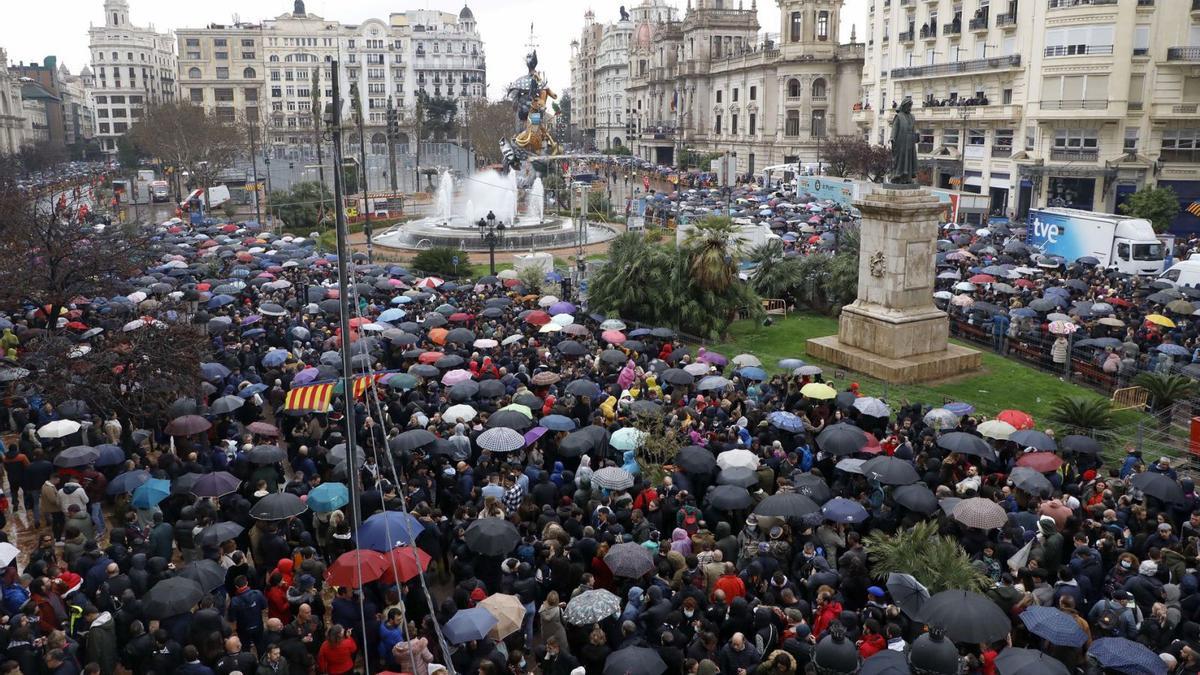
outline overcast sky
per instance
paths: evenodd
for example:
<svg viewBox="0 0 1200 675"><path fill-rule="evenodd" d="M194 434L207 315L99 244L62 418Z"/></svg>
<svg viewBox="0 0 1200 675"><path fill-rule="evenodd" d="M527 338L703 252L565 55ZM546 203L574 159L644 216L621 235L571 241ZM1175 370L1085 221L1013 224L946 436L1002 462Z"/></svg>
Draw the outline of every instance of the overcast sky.
<svg viewBox="0 0 1200 675"><path fill-rule="evenodd" d="M545 72L553 89L561 90L570 85L569 42L581 31L584 12L591 7L601 23L619 19L620 0L473 0L469 3L476 18L488 58L489 97L500 97L503 85L524 73L523 60L531 20L539 46L539 68ZM5 18L0 24L0 47L7 49L10 62L40 61L45 55L54 54L75 73L89 60L88 24L103 22L103 0L54 0L38 2L3 1ZM130 0L132 22L140 27L152 22L158 30L202 27L209 23L230 23L237 14L242 21L255 22L291 11L293 0L208 0L198 3L146 0ZM306 11L345 23L357 23L371 17L385 19L390 12L411 8L440 9L457 13L463 6L462 0L306 0ZM848 40L851 24L857 24L860 37L866 29L866 0L848 0L842 16L842 41ZM775 0L758 0L759 21L764 32L780 32L780 14ZM686 6L686 0L677 0L671 3L680 8ZM623 0L628 8L641 0Z"/></svg>

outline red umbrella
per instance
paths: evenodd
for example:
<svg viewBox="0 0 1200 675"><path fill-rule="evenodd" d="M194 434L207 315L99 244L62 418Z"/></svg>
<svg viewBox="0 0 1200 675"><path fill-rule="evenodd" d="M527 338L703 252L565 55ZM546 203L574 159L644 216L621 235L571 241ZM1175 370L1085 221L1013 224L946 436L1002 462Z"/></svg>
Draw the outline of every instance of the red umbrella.
<svg viewBox="0 0 1200 675"><path fill-rule="evenodd" d="M1026 429L1031 429L1035 427L1034 419L1027 413L1017 410L1004 410L999 413L996 418L1009 424L1019 430Z"/></svg>
<svg viewBox="0 0 1200 675"><path fill-rule="evenodd" d="M418 358L418 362L424 364L433 364L445 355L443 352L437 351L429 351L421 354Z"/></svg>
<svg viewBox="0 0 1200 675"><path fill-rule="evenodd" d="M234 232L238 229L237 225L231 223L221 226L221 231L228 233Z"/></svg>
<svg viewBox="0 0 1200 675"><path fill-rule="evenodd" d="M414 578L421 572L427 569L431 561L431 556L421 549L408 546L400 546L391 550L387 555L387 566L381 578L385 584L395 584L397 573L401 582L406 582ZM413 559L415 551L417 559Z"/></svg>
<svg viewBox="0 0 1200 675"><path fill-rule="evenodd" d="M1055 471L1063 465L1063 460L1057 455L1051 452L1031 452L1022 454L1016 462L1016 466L1029 467L1040 473L1046 473Z"/></svg>
<svg viewBox="0 0 1200 675"><path fill-rule="evenodd" d="M1014 285L1019 287L1032 289L1036 287L1036 283L1028 279L1021 278L1014 281Z"/></svg>
<svg viewBox="0 0 1200 675"><path fill-rule="evenodd" d="M968 279L969 282L977 284L994 283L996 279L992 276L987 274L976 274Z"/></svg>
<svg viewBox="0 0 1200 675"><path fill-rule="evenodd" d="M474 318L472 314L467 313L463 312L458 312L451 314L447 319L452 322L469 322Z"/></svg>
<svg viewBox="0 0 1200 675"><path fill-rule="evenodd" d="M389 567L390 563L385 555L376 551L356 549L345 553L338 557L328 569L326 575L326 579L330 584L341 587L359 588L362 584L378 580Z"/></svg>
<svg viewBox="0 0 1200 675"><path fill-rule="evenodd" d="M71 321L65 325L65 327L72 330L85 331L89 328L87 325L77 321Z"/></svg>
<svg viewBox="0 0 1200 675"><path fill-rule="evenodd" d="M211 285L209 283L201 282L196 285L196 290L200 292L208 291L211 289Z"/></svg>
<svg viewBox="0 0 1200 675"><path fill-rule="evenodd" d="M521 285L521 281L518 279L505 279L502 284L507 288L512 288Z"/></svg>
<svg viewBox="0 0 1200 675"><path fill-rule="evenodd" d="M626 341L626 336L618 330L608 330L603 332L601 337L607 342L614 344L620 344Z"/></svg>
<svg viewBox="0 0 1200 675"><path fill-rule="evenodd" d="M524 321L533 326L542 326L548 324L552 318L544 311L536 310L526 315Z"/></svg>

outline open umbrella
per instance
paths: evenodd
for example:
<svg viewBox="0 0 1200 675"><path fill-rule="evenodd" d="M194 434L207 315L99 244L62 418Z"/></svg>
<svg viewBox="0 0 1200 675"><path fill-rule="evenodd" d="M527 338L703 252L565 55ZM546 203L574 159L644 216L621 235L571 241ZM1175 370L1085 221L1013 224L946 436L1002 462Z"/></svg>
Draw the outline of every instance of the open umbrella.
<svg viewBox="0 0 1200 675"><path fill-rule="evenodd" d="M393 584L398 582L406 582L414 578L427 569L432 559L428 553L414 546L405 545L396 547L387 553L389 561L381 580L386 584Z"/></svg>
<svg viewBox="0 0 1200 675"><path fill-rule="evenodd" d="M647 647L629 646L609 653L604 665L603 675L661 675L667 670L667 666L656 650Z"/></svg>
<svg viewBox="0 0 1200 675"><path fill-rule="evenodd" d="M740 486L748 489L757 485L759 481L757 473L754 469L743 466L738 466L720 470L717 476L717 484L722 485L731 485Z"/></svg>
<svg viewBox="0 0 1200 675"><path fill-rule="evenodd" d="M1017 431L1016 427L1006 422L999 420L987 420L978 425L977 430L979 434L985 437L1000 440L1007 440L1013 433Z"/></svg>
<svg viewBox="0 0 1200 675"><path fill-rule="evenodd" d="M988 444L979 437L963 432L949 432L938 437L936 445L948 451L976 456L992 461L996 460L996 454Z"/></svg>
<svg viewBox="0 0 1200 675"><path fill-rule="evenodd" d="M497 426L486 430L477 437L476 441L481 448L497 453L511 452L522 449L525 445L524 437L521 432L512 428L501 426Z"/></svg>
<svg viewBox="0 0 1200 675"><path fill-rule="evenodd" d="M201 530L197 537L197 543L201 545L208 545L215 546L227 541L235 539L245 531L242 525L229 521L220 521Z"/></svg>
<svg viewBox="0 0 1200 675"><path fill-rule="evenodd" d="M349 503L349 494L347 486L343 483L337 482L329 482L321 484L309 492L306 502L307 506L315 513L326 513L334 511Z"/></svg>
<svg viewBox="0 0 1200 675"><path fill-rule="evenodd" d="M282 492L270 494L258 500L250 509L250 516L258 520L267 521L282 520L302 514L308 509L299 496L291 493Z"/></svg>
<svg viewBox="0 0 1200 675"><path fill-rule="evenodd" d="M40 438L47 439L56 439L65 437L75 433L80 430L81 426L77 421L66 419L61 419L52 421L44 425L37 430L37 434Z"/></svg>
<svg viewBox="0 0 1200 675"><path fill-rule="evenodd" d="M1046 473L1055 471L1062 466L1063 462L1062 458L1055 454L1050 452L1025 452L1017 459L1016 466L1030 468L1040 473Z"/></svg>
<svg viewBox="0 0 1200 675"><path fill-rule="evenodd" d="M981 594L964 590L954 589L940 592L930 598L921 609L920 620L929 625L941 628L949 639L956 642L975 644L996 642L1005 638L1012 628L1008 615L991 600Z"/></svg>
<svg viewBox="0 0 1200 675"><path fill-rule="evenodd" d="M747 508L753 503L753 499L746 488L734 485L718 485L707 491L706 498L711 506L716 509L726 511L740 510Z"/></svg>
<svg viewBox="0 0 1200 675"><path fill-rule="evenodd" d="M934 513L939 507L936 497L926 486L919 484L910 484L897 487L892 491L892 498L898 504L913 511L927 515Z"/></svg>
<svg viewBox="0 0 1200 675"><path fill-rule="evenodd" d="M834 522L847 523L863 523L870 515L863 506L857 502L843 497L835 497L821 506L821 513L827 519Z"/></svg>
<svg viewBox="0 0 1200 675"><path fill-rule="evenodd" d="M1022 429L1011 433L1007 440L1008 440L1024 447L1031 447L1037 450L1054 452L1058 449L1058 445L1050 436L1043 432L1031 429Z"/></svg>
<svg viewBox="0 0 1200 675"><path fill-rule="evenodd" d="M135 508L146 509L151 509L169 496L171 491L170 481L162 479L152 479L135 488L132 494L132 503Z"/></svg>
<svg viewBox="0 0 1200 675"><path fill-rule="evenodd" d="M506 594L496 593L477 603L476 607L481 607L485 609L496 619L497 623L489 632L489 637L493 640L499 641L514 633L521 628L526 614L526 609L517 596Z"/></svg>
<svg viewBox="0 0 1200 675"><path fill-rule="evenodd" d="M188 436L204 432L211 428L211 423L207 420L197 415L186 415L173 419L165 428L166 433L173 436Z"/></svg>
<svg viewBox="0 0 1200 675"><path fill-rule="evenodd" d="M591 479L592 485L598 487L610 490L623 490L632 487L634 482L632 475L624 469L619 467L604 467L594 472Z"/></svg>
<svg viewBox="0 0 1200 675"><path fill-rule="evenodd" d="M754 513L761 516L768 516L784 518L798 519L808 515L820 512L821 508L817 501L803 494L785 492L772 495L765 498L754 508Z"/></svg>
<svg viewBox="0 0 1200 675"><path fill-rule="evenodd" d="M926 425L940 431L954 428L958 425L959 417L951 411L944 408L934 408L924 415L923 421Z"/></svg>
<svg viewBox="0 0 1200 675"><path fill-rule="evenodd" d="M424 528L421 522L410 514L400 511L383 511L368 517L359 528L357 540L360 548L369 549L381 552L387 552L400 545L412 544Z"/></svg>
<svg viewBox="0 0 1200 675"><path fill-rule="evenodd" d="M1031 633L1046 640L1054 645L1079 648L1084 645L1089 638L1073 617L1057 608L1034 605L1024 609L1019 616L1022 622Z"/></svg>
<svg viewBox="0 0 1200 675"><path fill-rule="evenodd" d="M1061 449L1065 452L1070 452L1093 455L1098 455L1101 451L1101 446L1097 441L1089 437L1081 435L1067 435L1062 438L1060 444Z"/></svg>
<svg viewBox="0 0 1200 675"><path fill-rule="evenodd" d="M474 521L466 529L464 538L469 549L481 555L498 556L509 553L516 547L520 540L520 535L515 525L508 521L498 518L482 518Z"/></svg>
<svg viewBox="0 0 1200 675"><path fill-rule="evenodd" d="M1131 480L1131 485L1148 496L1156 498L1165 502L1180 504L1185 501L1182 489L1178 482L1163 474L1151 472L1143 472L1134 475Z"/></svg>
<svg viewBox="0 0 1200 675"><path fill-rule="evenodd" d="M717 468L716 457L704 447L696 446L689 446L680 450L674 459L674 464L687 474L714 474Z"/></svg>
<svg viewBox="0 0 1200 675"><path fill-rule="evenodd" d="M1006 647L995 659L995 667L998 675L1024 675L1028 673L1036 673L1040 675L1070 675L1070 671L1065 664L1043 652L1032 649L1013 647Z"/></svg>
<svg viewBox="0 0 1200 675"><path fill-rule="evenodd" d="M569 601L563 615L564 620L568 623L577 626L583 626L597 623L605 618L619 613L621 609L620 599L610 591L603 589L586 590Z"/></svg>
<svg viewBox="0 0 1200 675"><path fill-rule="evenodd" d="M326 572L326 581L332 585L340 587L359 588L364 584L380 579L389 565L389 559L382 553L372 550L355 549L342 554L331 564Z"/></svg>
<svg viewBox="0 0 1200 675"><path fill-rule="evenodd" d="M285 450L278 446L265 444L256 446L246 453L246 460L254 464L263 465L269 465L281 462L287 458L287 454Z"/></svg>
<svg viewBox="0 0 1200 675"><path fill-rule="evenodd" d="M1125 638L1101 638L1094 641L1088 648L1087 655L1105 668L1129 675L1167 675L1168 669L1156 652L1141 644Z"/></svg>
<svg viewBox="0 0 1200 675"><path fill-rule="evenodd" d="M872 397L859 397L854 400L852 406L864 415L872 417L887 417L891 415L891 409L885 402L880 399Z"/></svg>
<svg viewBox="0 0 1200 675"><path fill-rule="evenodd" d="M986 498L974 497L975 498L964 499L956 504L951 514L955 519L969 527L985 530L1004 527L1008 522L1007 512L1000 505Z"/></svg>
<svg viewBox="0 0 1200 675"><path fill-rule="evenodd" d="M859 671L859 675L910 675L911 671L906 655L902 652L885 649L870 656L864 660Z"/></svg>
<svg viewBox="0 0 1200 675"><path fill-rule="evenodd" d="M388 445L390 450L395 453L408 452L433 443L438 439L432 433L424 429L412 429L401 433L389 440Z"/></svg>
<svg viewBox="0 0 1200 675"><path fill-rule="evenodd" d="M930 598L929 590L911 575L902 573L890 572L885 583L888 592L895 604L911 618L918 618L923 607Z"/></svg>
<svg viewBox="0 0 1200 675"><path fill-rule="evenodd" d="M1053 492L1053 486L1046 477L1036 470L1026 466L1017 466L1010 472L1009 480L1013 486L1031 495L1047 497Z"/></svg>
<svg viewBox="0 0 1200 675"><path fill-rule="evenodd" d="M224 470L202 475L192 487L191 492L198 497L210 497L215 498L236 492L241 483L239 479Z"/></svg>
<svg viewBox="0 0 1200 675"><path fill-rule="evenodd" d="M919 482L920 478L912 464L902 459L886 455L880 455L862 464L863 475L886 485L908 485Z"/></svg>
<svg viewBox="0 0 1200 675"><path fill-rule="evenodd" d="M771 425L779 429L793 433L797 433L804 430L803 420L798 416L792 413L784 411L775 411L768 416L768 420Z"/></svg>
<svg viewBox="0 0 1200 675"><path fill-rule="evenodd" d="M759 465L759 459L757 455L745 449L734 449L725 451L719 454L716 459L716 463L721 469L740 468L745 468L753 470L757 469Z"/></svg>
<svg viewBox="0 0 1200 675"><path fill-rule="evenodd" d="M653 555L646 547L636 543L630 542L617 544L611 547L603 560L615 576L637 579L653 570L655 566Z"/></svg>
<svg viewBox="0 0 1200 675"><path fill-rule="evenodd" d="M55 455L53 463L55 466L67 468L86 466L93 463L99 458L100 454L99 450L90 446L81 445L68 448Z"/></svg>
<svg viewBox="0 0 1200 675"><path fill-rule="evenodd" d="M445 638L450 644L461 644L472 641L485 639L490 631L498 625L498 620L487 608L478 606L473 608L458 610L442 627Z"/></svg>
<svg viewBox="0 0 1200 675"><path fill-rule="evenodd" d="M144 597L142 604L142 611L148 618L161 619L189 612L204 596L205 592L200 583L192 579L181 576L177 576L160 581L151 587Z"/></svg>
<svg viewBox="0 0 1200 675"><path fill-rule="evenodd" d="M199 559L191 562L184 566L177 575L197 582L205 592L210 592L225 584L226 570L217 562L210 559Z"/></svg>
<svg viewBox="0 0 1200 675"><path fill-rule="evenodd" d="M828 501L833 495L828 483L821 477L813 474L796 472L792 476L793 491L798 494L808 497L818 504Z"/></svg>
<svg viewBox="0 0 1200 675"><path fill-rule="evenodd" d="M861 428L845 423L838 423L826 427L818 436L816 441L821 450L836 456L840 456L854 454L867 445L868 440Z"/></svg>
<svg viewBox="0 0 1200 675"><path fill-rule="evenodd" d="M148 471L139 469L122 473L118 475L109 481L106 491L107 495L116 495L126 493L131 493L139 486L150 480L150 475Z"/></svg>

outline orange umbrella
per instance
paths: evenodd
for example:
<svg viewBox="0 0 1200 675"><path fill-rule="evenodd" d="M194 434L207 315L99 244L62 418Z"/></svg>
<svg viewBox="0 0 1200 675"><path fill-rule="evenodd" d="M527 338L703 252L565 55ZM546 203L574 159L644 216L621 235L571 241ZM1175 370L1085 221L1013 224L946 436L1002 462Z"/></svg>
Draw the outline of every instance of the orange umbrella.
<svg viewBox="0 0 1200 675"><path fill-rule="evenodd" d="M423 352L418 358L418 362L424 364L433 364L445 355L444 353L437 351L429 351L427 352Z"/></svg>
<svg viewBox="0 0 1200 675"><path fill-rule="evenodd" d="M999 413L996 418L1009 424L1018 430L1027 429L1033 429L1035 425L1033 418L1027 413L1017 410L1004 410Z"/></svg>
<svg viewBox="0 0 1200 675"><path fill-rule="evenodd" d="M444 345L449 331L444 328L439 327L430 330L427 335L432 343L440 345Z"/></svg>

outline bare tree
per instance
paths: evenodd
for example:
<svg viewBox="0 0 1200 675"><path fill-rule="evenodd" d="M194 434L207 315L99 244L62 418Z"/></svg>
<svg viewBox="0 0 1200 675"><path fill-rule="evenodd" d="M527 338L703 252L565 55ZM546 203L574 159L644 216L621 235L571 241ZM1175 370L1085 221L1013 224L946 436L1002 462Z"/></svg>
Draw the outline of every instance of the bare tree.
<svg viewBox="0 0 1200 675"><path fill-rule="evenodd" d="M511 103L505 102L474 101L470 105L469 112L470 126L469 130L471 142L477 156L483 163L490 164L498 163L502 161L499 143L500 139L510 136L514 133L515 117Z"/></svg>
<svg viewBox="0 0 1200 675"><path fill-rule="evenodd" d="M147 107L140 122L132 127L128 135L139 149L179 171L188 171L196 185L205 189L207 206L207 190L221 172L230 167L247 151L244 129L232 121L225 121L207 113L202 107L183 102L169 102Z"/></svg>

